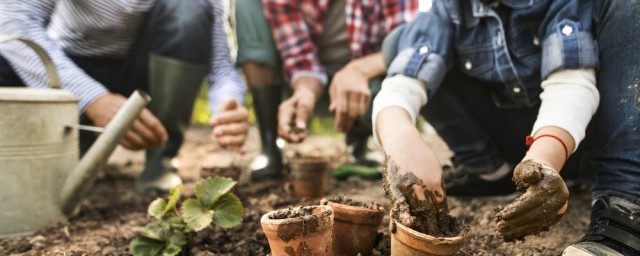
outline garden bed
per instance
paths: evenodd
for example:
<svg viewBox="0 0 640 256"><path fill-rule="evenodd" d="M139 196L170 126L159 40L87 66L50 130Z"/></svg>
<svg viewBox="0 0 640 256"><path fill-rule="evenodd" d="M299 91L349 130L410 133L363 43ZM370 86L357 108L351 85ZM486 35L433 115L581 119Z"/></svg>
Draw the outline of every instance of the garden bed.
<svg viewBox="0 0 640 256"><path fill-rule="evenodd" d="M0 240L0 255L128 255L128 245L136 234L136 229L152 220L146 213L146 207L156 197L137 195L134 190L135 177L143 165L143 154L118 150L112 158L108 167L103 173L82 203L81 210L64 223L60 223L39 231L31 236ZM449 197L450 214L462 218L470 227L468 238L459 255L560 255L565 247L580 238L589 221L590 207L590 194L586 192L572 194L566 216L549 231L537 236L527 238L524 242L505 243L495 234L494 207L508 203L510 198L461 198ZM229 229L209 227L195 237L195 242L190 250L192 255L265 255L269 253L268 242L260 226L260 219L263 213L292 206L317 204L319 199L300 199L292 196L291 184L287 182L249 182L245 173L241 178L237 194L242 200L245 210L243 225ZM220 150L211 140L206 130L192 128L187 135L186 142L178 157L180 174L185 180L185 195L192 195L194 186L202 169L248 162L257 152L259 147L256 133L252 131L248 145L249 154L242 156ZM383 205L388 213L390 202L385 198L381 180L373 181L351 177L343 181L332 180L325 196L348 196L353 199L369 202L373 201ZM301 148L331 157L333 163L340 164L346 158L345 147L340 137L313 137ZM377 243L373 255L388 255L390 243L388 227L389 217L387 213L379 229ZM437 149L439 156L444 159L450 155L436 136L427 136L427 142Z"/></svg>

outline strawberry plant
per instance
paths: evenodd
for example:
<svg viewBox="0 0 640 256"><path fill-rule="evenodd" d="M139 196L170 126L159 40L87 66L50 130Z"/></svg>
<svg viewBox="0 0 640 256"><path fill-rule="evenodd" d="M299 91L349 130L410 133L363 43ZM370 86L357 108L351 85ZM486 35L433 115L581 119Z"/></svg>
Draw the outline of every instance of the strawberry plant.
<svg viewBox="0 0 640 256"><path fill-rule="evenodd" d="M192 234L202 230L212 224L225 228L236 226L242 222L243 209L240 201L230 190L237 184L232 179L216 177L203 180L196 185L195 192L196 198L187 199L182 205L180 212L177 206L183 188L179 186L171 190L168 200L161 198L155 200L148 206L148 212L155 220L138 230L138 236L130 242L130 252L135 256L171 256L179 254L187 244Z"/></svg>

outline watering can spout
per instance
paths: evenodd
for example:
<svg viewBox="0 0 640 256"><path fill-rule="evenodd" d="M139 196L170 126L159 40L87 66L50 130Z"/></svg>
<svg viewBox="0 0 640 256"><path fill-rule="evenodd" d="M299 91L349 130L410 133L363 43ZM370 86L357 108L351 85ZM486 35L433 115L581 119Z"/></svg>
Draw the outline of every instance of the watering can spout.
<svg viewBox="0 0 640 256"><path fill-rule="evenodd" d="M99 169L108 159L124 136L139 114L150 100L150 96L143 92L139 91L135 91L129 98L119 111L105 128L104 132L100 135L91 147L85 154L77 165L70 173L65 181L60 195L63 211L67 214L71 212L93 184L97 173Z"/></svg>

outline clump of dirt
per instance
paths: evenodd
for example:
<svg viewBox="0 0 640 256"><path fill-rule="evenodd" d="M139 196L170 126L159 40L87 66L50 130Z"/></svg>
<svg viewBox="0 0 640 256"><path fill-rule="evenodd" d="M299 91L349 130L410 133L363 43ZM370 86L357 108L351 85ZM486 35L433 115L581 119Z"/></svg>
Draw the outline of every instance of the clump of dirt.
<svg viewBox="0 0 640 256"><path fill-rule="evenodd" d="M300 206L296 207L290 207L286 209L279 210L269 215L269 219L280 219L295 218L308 216L313 214L313 207L305 207Z"/></svg>
<svg viewBox="0 0 640 256"><path fill-rule="evenodd" d="M391 213L391 218L396 221L419 232L438 237L451 237L460 235L467 230L461 222L455 218L449 215L447 200L446 195L440 195L437 191L433 192L425 188L424 183L412 173L408 172L401 174L396 164L387 156L384 166L384 172L383 185L387 195L391 199L393 206ZM416 195L416 188L423 191L424 195ZM441 201L436 200L440 197L444 197Z"/></svg>
<svg viewBox="0 0 640 256"><path fill-rule="evenodd" d="M334 202L336 203L357 207L361 207L369 209L376 210L383 209L382 205L375 202L365 202L354 200L353 199L341 196L337 196L335 197L327 198L327 202L324 202L325 206L326 205L328 201Z"/></svg>

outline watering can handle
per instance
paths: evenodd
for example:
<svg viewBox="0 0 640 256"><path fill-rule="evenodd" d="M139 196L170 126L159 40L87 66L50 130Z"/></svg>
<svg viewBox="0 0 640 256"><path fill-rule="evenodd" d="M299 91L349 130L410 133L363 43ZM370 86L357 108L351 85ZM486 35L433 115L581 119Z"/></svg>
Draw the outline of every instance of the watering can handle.
<svg viewBox="0 0 640 256"><path fill-rule="evenodd" d="M50 88L57 89L61 89L60 79L55 66L53 62L45 50L39 45L33 41L29 39L22 37L18 36L14 36L0 35L0 43L9 42L7 41L17 40L22 42L35 51L35 52L44 64L46 70Z"/></svg>

